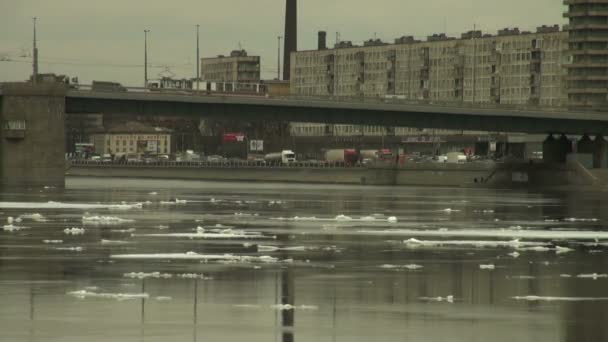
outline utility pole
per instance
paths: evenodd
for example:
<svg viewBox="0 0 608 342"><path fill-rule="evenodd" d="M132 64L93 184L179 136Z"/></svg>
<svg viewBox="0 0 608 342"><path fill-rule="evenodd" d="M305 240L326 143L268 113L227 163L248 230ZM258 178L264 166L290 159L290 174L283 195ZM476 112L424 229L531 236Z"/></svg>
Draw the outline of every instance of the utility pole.
<svg viewBox="0 0 608 342"><path fill-rule="evenodd" d="M472 71L473 75L473 87L472 100L472 104L475 104L476 86L476 57L477 53L476 40L476 24L474 24L473 29L473 46L473 61L472 65L473 69Z"/></svg>
<svg viewBox="0 0 608 342"><path fill-rule="evenodd" d="M151 31L146 29L147 30L144 30L145 37L144 66L144 87L147 88L148 86L148 54L147 43L147 39L148 33Z"/></svg>
<svg viewBox="0 0 608 342"><path fill-rule="evenodd" d="M200 38L199 33L200 25L197 24L196 27L197 48L196 53L196 86L197 92L200 88Z"/></svg>
<svg viewBox="0 0 608 342"><path fill-rule="evenodd" d="M277 80L281 80L281 72L280 74L281 68L281 61L280 57L281 53L281 42L282 36L279 36L277 37L278 41L278 46L277 65L277 69L278 67L277 76Z"/></svg>
<svg viewBox="0 0 608 342"><path fill-rule="evenodd" d="M33 17L33 82L35 85L38 81L38 57L37 40L36 25L37 21L37 17Z"/></svg>

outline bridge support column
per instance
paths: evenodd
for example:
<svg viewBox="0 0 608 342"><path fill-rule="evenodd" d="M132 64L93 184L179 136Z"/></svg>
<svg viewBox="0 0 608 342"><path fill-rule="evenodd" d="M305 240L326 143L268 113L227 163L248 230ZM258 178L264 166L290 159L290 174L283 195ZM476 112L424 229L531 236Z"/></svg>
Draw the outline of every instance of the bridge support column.
<svg viewBox="0 0 608 342"><path fill-rule="evenodd" d="M57 83L46 83L35 85L28 83L8 83L3 85L3 93L0 111L0 118L2 126L0 130L0 185L5 186L26 186L30 187L43 186L63 187L65 183L65 86Z"/></svg>
<svg viewBox="0 0 608 342"><path fill-rule="evenodd" d="M598 135L593 143L593 168L608 168L608 144L602 135Z"/></svg>
<svg viewBox="0 0 608 342"><path fill-rule="evenodd" d="M546 163L559 163L559 142L554 138L553 134L550 134L543 143L543 161Z"/></svg>

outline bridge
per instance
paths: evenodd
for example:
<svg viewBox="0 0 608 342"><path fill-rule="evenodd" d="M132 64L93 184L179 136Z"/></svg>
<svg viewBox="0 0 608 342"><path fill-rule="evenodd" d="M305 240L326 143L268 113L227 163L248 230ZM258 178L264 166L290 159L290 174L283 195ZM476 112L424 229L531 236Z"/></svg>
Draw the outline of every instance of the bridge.
<svg viewBox="0 0 608 342"><path fill-rule="evenodd" d="M448 104L429 104L386 99L352 99L284 97L244 96L198 95L184 92L184 94L147 91L141 88L133 88L129 92L100 92L81 90L73 90L66 92L66 113L102 113L177 116L189 116L250 121L266 121L273 120L320 123L410 127L499 132L512 132L536 134L554 133L575 134L608 135L608 113L590 112L574 112L561 108L542 109L511 106L472 106Z"/></svg>
<svg viewBox="0 0 608 342"><path fill-rule="evenodd" d="M541 134L558 134L595 135L599 137L593 143L586 135L579 145L579 151L594 154L594 164L605 167L606 161L606 142L602 135L608 135L608 113L594 112L573 112L562 108L544 109L509 106L475 106L408 102L390 99L314 98L222 95L188 92L169 92L132 88L117 92L102 92L83 89L66 89L62 84L46 83L35 85L27 83L3 84L0 90L0 104L3 127L0 133L0 176L2 183L13 183L20 179L63 184L63 162L65 150L65 113L99 113L176 116L189 116L248 121L268 121L272 120L340 124L352 124L501 132L515 132ZM550 162L565 162L566 156L571 150L571 143L563 136L558 141L550 135L544 146L544 158Z"/></svg>

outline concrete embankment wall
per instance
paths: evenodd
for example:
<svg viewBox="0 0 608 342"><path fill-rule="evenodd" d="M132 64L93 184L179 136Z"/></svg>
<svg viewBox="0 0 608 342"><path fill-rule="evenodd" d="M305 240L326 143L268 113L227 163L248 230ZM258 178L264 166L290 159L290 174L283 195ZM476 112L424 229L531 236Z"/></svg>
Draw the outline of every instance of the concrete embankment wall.
<svg viewBox="0 0 608 342"><path fill-rule="evenodd" d="M467 167L463 165L439 165L417 166L396 169L391 167L361 168L264 168L181 167L111 166L80 165L71 167L65 174L69 176L147 178L229 181L293 182L309 183L388 185L454 186L476 186L475 177L479 180L483 177L489 177L494 167Z"/></svg>

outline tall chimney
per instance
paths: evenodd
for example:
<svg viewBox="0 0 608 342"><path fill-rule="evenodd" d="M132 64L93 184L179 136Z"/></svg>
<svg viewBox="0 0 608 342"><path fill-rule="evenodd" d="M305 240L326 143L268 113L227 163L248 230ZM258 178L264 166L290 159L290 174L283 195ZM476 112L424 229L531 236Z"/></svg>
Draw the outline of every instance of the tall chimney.
<svg viewBox="0 0 608 342"><path fill-rule="evenodd" d="M285 32L284 35L284 51L283 74L283 80L290 80L290 59L291 53L297 51L297 0L286 0Z"/></svg>
<svg viewBox="0 0 608 342"><path fill-rule="evenodd" d="M325 50L327 49L327 45L326 41L327 35L326 31L319 31L318 34L318 50Z"/></svg>

